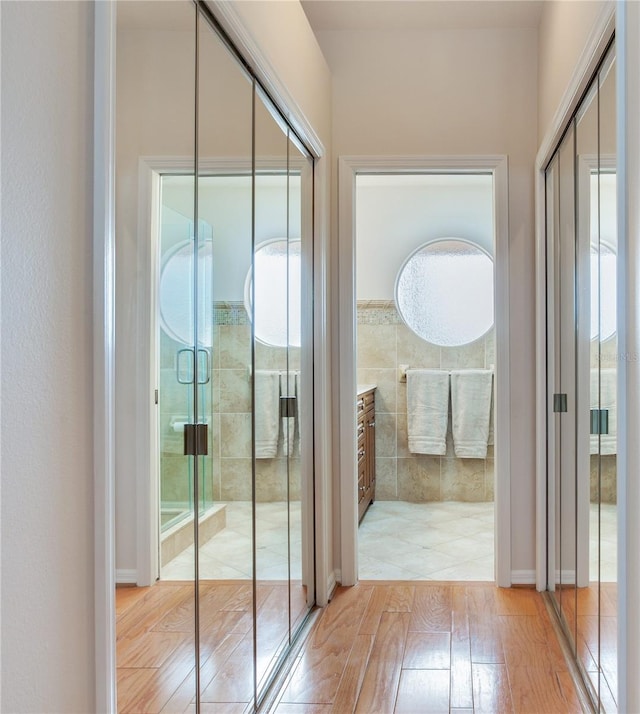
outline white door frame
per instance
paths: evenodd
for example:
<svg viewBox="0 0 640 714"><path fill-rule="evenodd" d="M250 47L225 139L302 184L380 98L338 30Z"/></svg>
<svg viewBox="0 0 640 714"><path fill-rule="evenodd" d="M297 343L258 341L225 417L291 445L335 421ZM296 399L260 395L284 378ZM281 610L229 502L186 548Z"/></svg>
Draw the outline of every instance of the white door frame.
<svg viewBox="0 0 640 714"><path fill-rule="evenodd" d="M512 582L511 561L510 442L509 293L508 188L508 163L505 155L481 156L341 156L338 165L339 295L339 339L340 349L339 368L340 390L339 403L340 425L340 447L339 454L340 476L339 499L340 503L341 553L340 581L344 585L354 585L358 576L357 547L358 518L357 513L356 452L356 369L355 328L356 305L355 282L355 187L357 174L403 173L478 173L483 172L492 173L494 180L495 249L495 282L494 286L496 326L495 395L495 576L497 585L508 588Z"/></svg>
<svg viewBox="0 0 640 714"><path fill-rule="evenodd" d="M138 432L136 455L136 571L134 582L137 586L149 586L159 578L158 556L160 535L158 525L158 514L160 506L159 473L158 407L153 400L154 390L159 388L158 322L159 256L159 227L158 222L161 179L163 175L193 175L193 157L140 157L138 164L138 226L136 235L137 267L136 364L136 416ZM253 167L251 161L244 158L227 157L223 159L200 158L198 164L199 174L215 175L249 174ZM256 170L281 169L281 160L261 158L256 161ZM302 171L308 166L303 158L291 160L289 165ZM305 352L303 359L306 367L305 374L312 375L312 357ZM307 265L307 275L312 272L312 256L304 251L303 258ZM313 530L305 533L305 544L313 544ZM307 529L313 521L313 513L307 513L304 523ZM312 554L307 549L305 562L312 562ZM304 431L310 434L311 428L305 418ZM308 463L302 473L311 473L311 467ZM312 297L304 295L308 306ZM303 387L308 390L308 383L305 379ZM311 184L309 179L305 185L310 188Z"/></svg>
<svg viewBox="0 0 640 714"><path fill-rule="evenodd" d="M640 189L640 3L620 0L617 5L616 29L617 69L617 160L618 182L617 202L618 216L618 299L619 351L622 358L618 371L618 549L618 702L620 712L640 712L640 613L637 604L640 599L640 559L638 555L640 544L640 486L637 475L640 471L640 403L640 305L638 299L640 284L640 205L637 199Z"/></svg>

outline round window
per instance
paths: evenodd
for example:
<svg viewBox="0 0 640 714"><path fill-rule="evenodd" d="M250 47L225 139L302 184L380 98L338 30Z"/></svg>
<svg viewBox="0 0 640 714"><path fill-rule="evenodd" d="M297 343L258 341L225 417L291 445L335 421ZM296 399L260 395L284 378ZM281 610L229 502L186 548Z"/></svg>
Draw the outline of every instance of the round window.
<svg viewBox="0 0 640 714"><path fill-rule="evenodd" d="M423 245L410 255L399 271L395 289L396 304L400 315L409 328L420 337L431 343L442 346L458 346L472 342L484 335L494 324L493 261L489 254L476 244L457 238L444 238Z"/></svg>
<svg viewBox="0 0 640 714"><path fill-rule="evenodd" d="M301 241L278 238L263 243L256 248L253 268L249 270L245 283L245 306L249 315L253 315L255 336L260 341L268 345L281 347L301 345ZM254 278L255 310L252 310L252 282Z"/></svg>

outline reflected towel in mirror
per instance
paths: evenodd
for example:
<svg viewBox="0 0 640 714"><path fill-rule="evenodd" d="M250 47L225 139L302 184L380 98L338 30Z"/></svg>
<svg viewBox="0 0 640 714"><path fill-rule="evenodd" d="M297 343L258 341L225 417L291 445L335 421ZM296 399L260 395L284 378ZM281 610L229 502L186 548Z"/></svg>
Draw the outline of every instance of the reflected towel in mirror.
<svg viewBox="0 0 640 714"><path fill-rule="evenodd" d="M274 458L277 454L280 422L279 415L280 381L280 371L262 370L256 370L254 377L255 400L254 404L255 414L255 452L256 458Z"/></svg>
<svg viewBox="0 0 640 714"><path fill-rule="evenodd" d="M617 370L613 368L592 368L590 376L590 400L592 409L608 409L608 434L590 434L590 454L612 455L617 453L617 428L616 405L617 381Z"/></svg>

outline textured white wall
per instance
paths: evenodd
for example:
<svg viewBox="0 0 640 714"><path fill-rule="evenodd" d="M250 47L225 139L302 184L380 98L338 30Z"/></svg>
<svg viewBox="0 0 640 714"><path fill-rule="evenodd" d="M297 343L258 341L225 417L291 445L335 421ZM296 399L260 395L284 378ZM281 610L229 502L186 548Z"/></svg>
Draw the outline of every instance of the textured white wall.
<svg viewBox="0 0 640 714"><path fill-rule="evenodd" d="M287 88L300 109L328 150L331 139L331 77L323 54L310 27L306 16L299 2L290 0L244 0L237 3L235 8L247 31L254 39L282 82Z"/></svg>
<svg viewBox="0 0 640 714"><path fill-rule="evenodd" d="M537 144L537 34L535 30L446 30L438 31L391 31L385 32L325 31L317 35L333 74L333 155L441 154L507 154L509 158L509 198L511 379L512 493L519 495L513 502L512 522L518 524L512 535L512 570L531 570L535 567L534 382L534 250L533 167ZM334 553L340 553L336 543Z"/></svg>
<svg viewBox="0 0 640 714"><path fill-rule="evenodd" d="M605 6L612 4L610 0L546 0L543 4L539 30L538 63L538 135L539 143L543 140L568 86L587 41L597 19Z"/></svg>
<svg viewBox="0 0 640 714"><path fill-rule="evenodd" d="M88 712L94 709L93 509L92 422L92 289L91 285L92 195L93 12L90 2L2 2L2 138L2 378L1 387L2 415L2 712Z"/></svg>

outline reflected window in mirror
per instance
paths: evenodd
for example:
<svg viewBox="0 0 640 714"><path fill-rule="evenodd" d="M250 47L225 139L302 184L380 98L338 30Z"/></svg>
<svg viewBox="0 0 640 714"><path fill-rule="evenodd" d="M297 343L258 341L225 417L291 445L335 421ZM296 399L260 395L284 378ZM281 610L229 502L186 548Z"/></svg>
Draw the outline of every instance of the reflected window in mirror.
<svg viewBox="0 0 640 714"><path fill-rule="evenodd" d="M179 344L192 345L194 340L193 327L193 279L194 249L193 240L189 239L171 248L162 258L159 299L160 303L160 324L165 333ZM204 239L198 248L198 267L201 302L199 306L200 327L199 334L199 344L210 346L212 342L212 326L209 320L204 319L208 306L213 305L212 290L213 252L212 227L200 220L200 232ZM194 223L189 222L192 236Z"/></svg>
<svg viewBox="0 0 640 714"><path fill-rule="evenodd" d="M617 216L616 199L617 177L613 165L615 157L601 157L599 159L600 170L592 170L590 178L591 236L591 320L590 336L592 340L607 341L615 335L617 318L616 303L617 286L616 273Z"/></svg>
<svg viewBox="0 0 640 714"><path fill-rule="evenodd" d="M609 340L616 332L617 311L616 306L617 284L616 271L617 271L615 250L608 244L601 242L599 246L591 244L591 323L590 336L592 340L598 339L602 342Z"/></svg>
<svg viewBox="0 0 640 714"><path fill-rule="evenodd" d="M450 347L471 343L486 334L494 324L494 267L492 257L477 244L458 238L445 238L424 244L410 255L401 268L397 276L395 295L398 312L408 327L421 338L436 345Z"/></svg>
<svg viewBox="0 0 640 714"><path fill-rule="evenodd" d="M248 313L254 321L255 338L265 344L278 347L294 346L299 347L301 343L301 241L297 239L276 238L263 243L256 248L253 267L249 270L245 283L245 305ZM252 304L255 297L255 310Z"/></svg>

